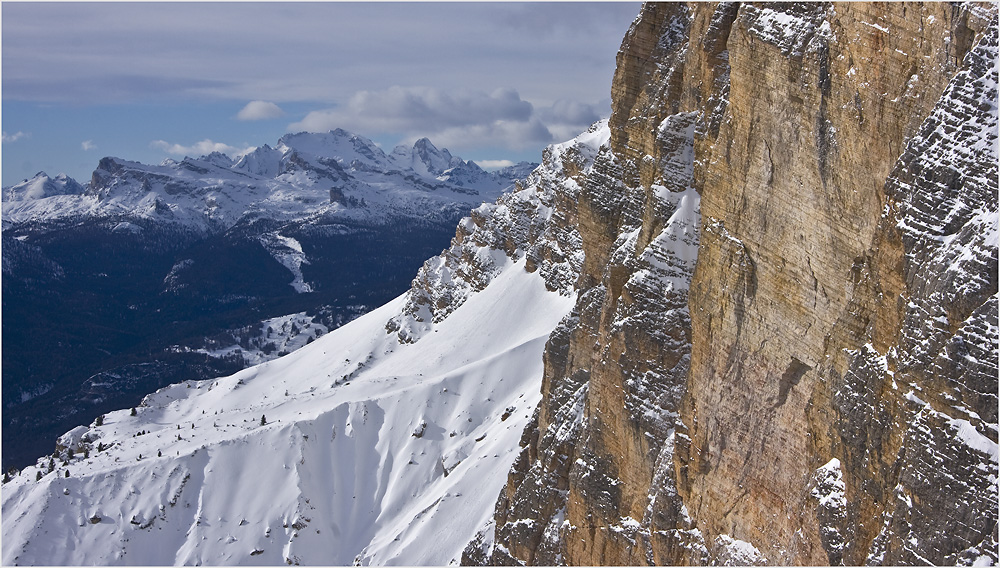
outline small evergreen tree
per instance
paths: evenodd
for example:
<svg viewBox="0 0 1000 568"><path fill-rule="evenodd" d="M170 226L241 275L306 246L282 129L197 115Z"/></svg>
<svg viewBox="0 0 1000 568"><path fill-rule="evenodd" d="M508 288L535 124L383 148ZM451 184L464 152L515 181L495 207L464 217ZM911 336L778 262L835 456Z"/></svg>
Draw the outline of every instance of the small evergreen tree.
<svg viewBox="0 0 1000 568"><path fill-rule="evenodd" d="M158 450L157 455L157 457L162 457L162 454L160 450Z"/></svg>
<svg viewBox="0 0 1000 568"><path fill-rule="evenodd" d="M132 407L130 412L130 416L134 416L133 417L137 415L137 412L135 407Z"/></svg>
<svg viewBox="0 0 1000 568"><path fill-rule="evenodd" d="M48 472L50 472L54 471L55 465L54 460L51 456L48 465Z"/></svg>
<svg viewBox="0 0 1000 568"><path fill-rule="evenodd" d="M65 470L65 477L68 478L70 477L70 472L67 468L67 470Z"/></svg>
<svg viewBox="0 0 1000 568"><path fill-rule="evenodd" d="M40 481L42 479L42 475L43 476L41 471L37 471L36 474L36 481Z"/></svg>
<svg viewBox="0 0 1000 568"><path fill-rule="evenodd" d="M261 426L263 426L267 424L265 415L262 415L260 423Z"/></svg>
<svg viewBox="0 0 1000 568"><path fill-rule="evenodd" d="M68 458L73 460L75 453L73 449L73 448L69 448L68 451Z"/></svg>
<svg viewBox="0 0 1000 568"><path fill-rule="evenodd" d="M98 416L94 424L98 427L103 426L104 420L104 416L103 414Z"/></svg>

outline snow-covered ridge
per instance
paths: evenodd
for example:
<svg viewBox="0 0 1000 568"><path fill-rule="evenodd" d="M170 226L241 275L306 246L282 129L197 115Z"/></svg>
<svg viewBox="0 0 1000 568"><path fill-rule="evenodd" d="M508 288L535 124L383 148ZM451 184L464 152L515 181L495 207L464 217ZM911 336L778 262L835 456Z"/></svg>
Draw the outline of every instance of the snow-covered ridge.
<svg viewBox="0 0 1000 568"><path fill-rule="evenodd" d="M527 258L528 270L538 270L550 290L557 290L564 295L571 295L583 261L582 243L575 222L552 217L574 208L558 208L557 201L575 201L580 189L579 181L589 174L600 149L607 146L610 136L607 120L596 122L587 132L567 142L551 145L543 152L543 162L514 191L504 194L494 203L484 203L461 221L451 247L441 255L427 261L414 280L402 312L389 321L387 329L396 333L401 341L412 342L425 334L435 322L443 320L472 294L485 288L508 263Z"/></svg>
<svg viewBox="0 0 1000 568"><path fill-rule="evenodd" d="M539 399L543 348L549 333L571 308L575 298L548 291L539 274L526 272L524 258L505 263L486 288L472 295L416 344L402 344L383 324L407 302L403 296L289 355L222 379L173 385L148 396L134 416L127 409L105 415L102 422L63 436L64 447L50 472L45 457L3 486L3 563L7 564L341 564L360 563L440 565L456 560L476 531L490 521L494 502L517 452L518 440Z"/></svg>
<svg viewBox="0 0 1000 568"><path fill-rule="evenodd" d="M86 189L77 182L64 174L60 174L52 178L43 172L39 172L32 178L4 189L2 193L2 201L7 202L41 199L57 195L76 194L82 193Z"/></svg>

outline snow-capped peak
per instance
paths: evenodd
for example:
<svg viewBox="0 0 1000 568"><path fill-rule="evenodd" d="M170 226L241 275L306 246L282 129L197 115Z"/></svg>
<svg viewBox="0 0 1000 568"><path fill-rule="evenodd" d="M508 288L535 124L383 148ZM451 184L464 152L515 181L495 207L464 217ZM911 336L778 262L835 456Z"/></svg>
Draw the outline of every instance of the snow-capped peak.
<svg viewBox="0 0 1000 568"><path fill-rule="evenodd" d="M401 145L397 146L389 157L391 162L397 167L404 170L412 170L420 175L434 177L438 176L463 161L459 158L453 157L447 149L438 149L428 138L421 138L415 142L412 147Z"/></svg>
<svg viewBox="0 0 1000 568"><path fill-rule="evenodd" d="M63 173L51 178L43 170L32 177L5 189L2 194L3 202L41 199L56 195L77 195L83 193L85 187Z"/></svg>
<svg viewBox="0 0 1000 568"><path fill-rule="evenodd" d="M318 133L302 132L284 135L279 141L277 148L286 154L291 150L301 155L320 157L332 157L344 166L361 165L383 169L389 166L389 159L385 154L374 142L367 138L338 128L326 133Z"/></svg>
<svg viewBox="0 0 1000 568"><path fill-rule="evenodd" d="M207 163L224 168L231 168L236 162L233 158L221 152L216 151L207 155L201 156L198 161Z"/></svg>
<svg viewBox="0 0 1000 568"><path fill-rule="evenodd" d="M280 164L283 153L265 144L242 156L239 160L233 167L234 170L244 172L249 174L268 178L276 176L280 170Z"/></svg>

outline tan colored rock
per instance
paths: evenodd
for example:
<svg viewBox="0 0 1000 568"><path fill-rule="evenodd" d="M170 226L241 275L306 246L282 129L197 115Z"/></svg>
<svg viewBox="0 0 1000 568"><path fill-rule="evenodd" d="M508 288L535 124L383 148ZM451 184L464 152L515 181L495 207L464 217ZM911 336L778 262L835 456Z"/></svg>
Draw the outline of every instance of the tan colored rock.
<svg viewBox="0 0 1000 568"><path fill-rule="evenodd" d="M499 564L782 564L964 562L996 557L996 466L985 461L996 447L995 375L997 262L995 231L985 224L996 212L996 149L984 159L965 149L996 138L996 110L989 102L989 59L996 60L996 8L986 4L855 3L758 5L647 3L623 41L612 89L610 141L580 184L578 199L559 202L560 219L576 219L584 255L576 308L548 340L542 402L496 509L494 543L466 560Z"/></svg>

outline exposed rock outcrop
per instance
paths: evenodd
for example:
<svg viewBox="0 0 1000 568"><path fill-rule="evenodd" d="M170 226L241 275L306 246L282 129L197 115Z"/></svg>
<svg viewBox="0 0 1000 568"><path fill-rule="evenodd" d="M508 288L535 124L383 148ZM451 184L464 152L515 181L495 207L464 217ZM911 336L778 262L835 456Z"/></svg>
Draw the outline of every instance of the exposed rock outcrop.
<svg viewBox="0 0 1000 568"><path fill-rule="evenodd" d="M504 194L494 203L484 203L460 221L450 248L424 263L413 282L403 311L388 322L386 328L402 342L411 343L419 339L433 323L442 321L473 293L483 290L507 263L525 258L528 272L539 271L548 289L570 296L581 269L583 255L574 204L579 197L581 185L594 167L597 151L608 139L608 125L604 121L594 124L589 131L568 142L549 146L543 154L543 162L512 192Z"/></svg>
<svg viewBox="0 0 1000 568"><path fill-rule="evenodd" d="M468 547L465 561L500 564L861 564L964 564L997 559L997 9L989 4L669 4L646 4L624 39L613 84L609 143L599 149L575 199L556 201L550 226L575 220L583 252L576 308L548 339L542 401L496 507L495 524Z"/></svg>

